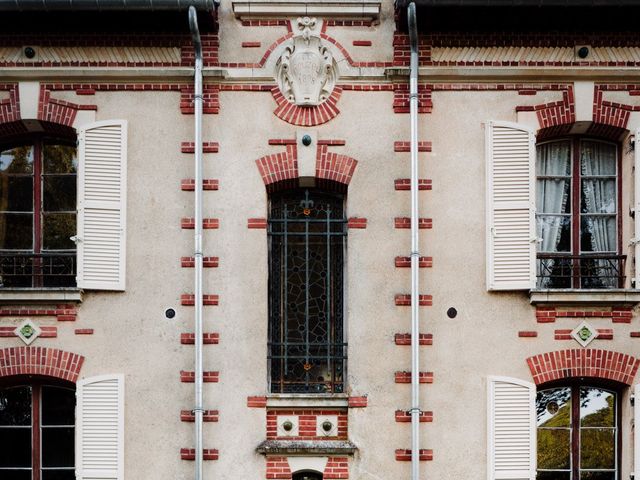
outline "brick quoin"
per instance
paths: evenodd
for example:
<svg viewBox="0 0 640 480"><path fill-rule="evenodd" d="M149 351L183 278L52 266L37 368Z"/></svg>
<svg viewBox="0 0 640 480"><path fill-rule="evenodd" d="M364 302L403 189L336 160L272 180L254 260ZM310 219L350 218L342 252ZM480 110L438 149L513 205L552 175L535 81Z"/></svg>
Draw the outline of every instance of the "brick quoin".
<svg viewBox="0 0 640 480"><path fill-rule="evenodd" d="M394 341L396 345L404 346L411 345L411 333L396 333L394 337ZM420 333L418 339L419 337L419 345L424 346L428 346L433 344L433 334Z"/></svg>
<svg viewBox="0 0 640 480"><path fill-rule="evenodd" d="M203 422L219 422L219 410L203 410ZM195 422L195 415L193 411L187 410L181 410L180 415L180 420L183 422Z"/></svg>
<svg viewBox="0 0 640 480"><path fill-rule="evenodd" d="M204 448L203 451L203 459L208 461L213 460L218 460L219 456L219 453L217 449L208 449ZM182 460L187 460L191 461L195 460L195 449L181 448L180 451L180 455Z"/></svg>
<svg viewBox="0 0 640 480"><path fill-rule="evenodd" d="M344 457L329 457L323 473L323 479L348 479L349 477L348 458Z"/></svg>
<svg viewBox="0 0 640 480"><path fill-rule="evenodd" d="M203 258L203 268L215 268L219 266L219 257L208 256ZM187 257L181 257L181 268L195 268L195 257L185 256Z"/></svg>
<svg viewBox="0 0 640 480"><path fill-rule="evenodd" d="M219 153L219 143L214 141L203 141L203 153ZM181 142L181 153L188 153L190 154L195 153L195 142Z"/></svg>
<svg viewBox="0 0 640 480"><path fill-rule="evenodd" d="M394 258L395 267L400 268L411 268L411 258L404 256L398 256ZM420 256L419 259L419 268L429 268L433 266L433 261L432 257Z"/></svg>
<svg viewBox="0 0 640 480"><path fill-rule="evenodd" d="M266 457L266 479L271 480L271 479L280 480L290 480L292 477L292 473L286 457Z"/></svg>
<svg viewBox="0 0 640 480"><path fill-rule="evenodd" d="M409 141L394 141L394 152L410 152L411 145ZM418 152L432 152L432 142L428 141L418 141Z"/></svg>
<svg viewBox="0 0 640 480"><path fill-rule="evenodd" d="M203 344L219 344L219 333L211 333L203 333ZM195 333L181 333L180 343L186 345L191 345L195 344Z"/></svg>
<svg viewBox="0 0 640 480"><path fill-rule="evenodd" d="M214 85L203 85L203 114L215 114L219 113L219 87ZM180 105L181 114L194 114L194 99L195 95L193 86L181 86L180 89L181 94Z"/></svg>
<svg viewBox="0 0 640 480"><path fill-rule="evenodd" d="M202 186L204 191L213 191L218 190L219 186L219 179L203 179ZM195 179L181 179L181 191L195 191Z"/></svg>
<svg viewBox="0 0 640 480"><path fill-rule="evenodd" d="M11 347L0 350L0 377L5 377L17 375L39 375L58 378L75 383L79 375L80 370L84 361L84 357L77 354L57 349L41 347Z"/></svg>
<svg viewBox="0 0 640 480"><path fill-rule="evenodd" d="M349 397L348 400L348 404L349 408L362 408L367 407L368 403L368 397L366 396L359 396L355 397Z"/></svg>
<svg viewBox="0 0 640 480"><path fill-rule="evenodd" d="M203 304L207 306L215 306L219 304L219 295L215 294L203 294ZM181 294L180 300L182 306L195 306L195 294Z"/></svg>
<svg viewBox="0 0 640 480"><path fill-rule="evenodd" d="M249 218L247 224L247 228L250 229L266 229L267 227L267 219L265 218Z"/></svg>
<svg viewBox="0 0 640 480"><path fill-rule="evenodd" d="M348 219L348 221L347 225L349 229L366 229L367 227L367 219L365 218L356 217L352 217Z"/></svg>
<svg viewBox="0 0 640 480"><path fill-rule="evenodd" d="M613 380L624 384L631 385L637 372L640 361L633 356L612 351L596 349L571 349L545 353L527 358L527 362L535 383L539 385L551 381L575 377L586 377Z"/></svg>
<svg viewBox="0 0 640 480"><path fill-rule="evenodd" d="M411 415L410 411L396 410L395 415L395 421L399 423L406 423L411 422ZM419 421L422 423L429 422L433 422L433 412L429 411L423 411L419 413Z"/></svg>
<svg viewBox="0 0 640 480"><path fill-rule="evenodd" d="M62 304L63 305L58 305L54 308L46 307L40 307L38 308L26 306L7 306L0 308L0 317L11 316L9 317L36 316L55 316L58 321L75 321L77 318L77 311L74 305Z"/></svg>
<svg viewBox="0 0 640 480"><path fill-rule="evenodd" d="M215 383L219 382L219 371L203 371L203 383ZM180 371L180 381L183 383L194 383L195 379L195 371Z"/></svg>
<svg viewBox="0 0 640 480"><path fill-rule="evenodd" d="M394 99L393 102L393 109L394 113L405 114L410 112L410 95L408 83L393 84ZM432 87L421 83L418 87L418 113L423 114L427 114L431 113L433 109L432 94Z"/></svg>
<svg viewBox="0 0 640 480"><path fill-rule="evenodd" d="M215 218L203 218L203 224L202 229L219 229L219 219ZM195 229L195 219L192 217L182 217L181 220L181 229Z"/></svg>
<svg viewBox="0 0 640 480"><path fill-rule="evenodd" d="M395 452L395 457L396 461L411 461L411 450L407 449L396 449ZM433 451L428 449L419 449L419 457L420 461L431 461L433 458Z"/></svg>
<svg viewBox="0 0 640 480"><path fill-rule="evenodd" d="M247 407L254 408L265 408L267 404L267 400L266 396L251 396L247 397Z"/></svg>
<svg viewBox="0 0 640 480"><path fill-rule="evenodd" d="M407 371L398 371L394 373L395 383L400 384L406 384L411 383L411 372ZM434 380L434 376L433 372L425 372L421 371L419 374L419 383L424 384L431 384Z"/></svg>
<svg viewBox="0 0 640 480"><path fill-rule="evenodd" d="M409 191L411 188L411 183L410 179L395 179L394 182L394 187L396 191ZM432 190L432 179L418 179L418 191L428 190Z"/></svg>
<svg viewBox="0 0 640 480"><path fill-rule="evenodd" d="M411 229L411 221L410 217L394 217L394 227L397 229ZM418 220L418 229L431 229L433 225L432 219L428 218L420 217Z"/></svg>
<svg viewBox="0 0 640 480"><path fill-rule="evenodd" d="M395 306L411 306L411 294L396 294L395 297ZM427 295L419 294L419 306L432 306L432 295Z"/></svg>

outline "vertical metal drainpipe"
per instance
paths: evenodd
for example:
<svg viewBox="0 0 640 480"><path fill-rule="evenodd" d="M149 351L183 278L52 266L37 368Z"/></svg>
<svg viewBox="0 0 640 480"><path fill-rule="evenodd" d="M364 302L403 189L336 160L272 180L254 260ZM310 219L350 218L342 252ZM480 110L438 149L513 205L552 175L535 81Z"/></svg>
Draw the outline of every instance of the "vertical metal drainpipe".
<svg viewBox="0 0 640 480"><path fill-rule="evenodd" d="M410 61L410 129L411 183L411 336L411 352L412 356L411 369L411 430L412 434L411 457L411 480L419 480L420 470L419 465L419 448L420 442L419 433L420 410L419 403L419 264L419 247L418 224L419 220L418 199L418 64L419 60L416 15L416 5L412 1L407 8L407 13L411 52Z"/></svg>
<svg viewBox="0 0 640 480"><path fill-rule="evenodd" d="M202 203L203 186L202 161L202 122L203 80L202 71L203 65L201 40L197 20L197 14L194 6L189 6L189 24L195 51L194 84L195 150L195 231L194 238L195 282L194 291L195 301L195 404L193 411L195 418L195 480L202 480L203 476L203 360L202 354L203 344L203 263L202 232L203 226Z"/></svg>

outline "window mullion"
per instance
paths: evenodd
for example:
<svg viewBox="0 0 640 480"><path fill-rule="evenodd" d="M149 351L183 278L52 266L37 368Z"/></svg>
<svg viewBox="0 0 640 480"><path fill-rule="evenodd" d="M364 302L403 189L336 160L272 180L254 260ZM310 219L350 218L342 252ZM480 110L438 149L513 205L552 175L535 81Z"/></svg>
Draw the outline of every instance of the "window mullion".
<svg viewBox="0 0 640 480"><path fill-rule="evenodd" d="M330 391L334 392L334 385L335 377L333 373L332 356L333 333L331 326L331 242L331 225L330 221L331 215L331 205L328 201L327 205L326 216L326 260L327 264L326 279L326 293L327 301L326 305L327 325L327 350L326 354L327 360L327 370L330 377L331 386Z"/></svg>
<svg viewBox="0 0 640 480"><path fill-rule="evenodd" d="M305 224L305 304L305 368L305 383L309 386L310 378L309 373L311 369L306 366L310 365L309 326L309 259L309 218L306 218ZM307 207L309 204L309 191L305 190L305 200Z"/></svg>
<svg viewBox="0 0 640 480"><path fill-rule="evenodd" d="M572 440L571 451L572 473L573 480L580 480L580 386L574 385L571 392L572 406L571 431Z"/></svg>
<svg viewBox="0 0 640 480"><path fill-rule="evenodd" d="M285 381L288 370L288 356L289 352L288 339L288 257L288 205L286 201L283 204L284 230L283 228L284 246L284 250L282 254L284 262L284 282L280 287L284 292L284 300L282 308L284 315L284 320L281 324L280 340L281 344L277 350L284 358L280 358L280 391L285 392ZM282 344L284 342L284 353Z"/></svg>

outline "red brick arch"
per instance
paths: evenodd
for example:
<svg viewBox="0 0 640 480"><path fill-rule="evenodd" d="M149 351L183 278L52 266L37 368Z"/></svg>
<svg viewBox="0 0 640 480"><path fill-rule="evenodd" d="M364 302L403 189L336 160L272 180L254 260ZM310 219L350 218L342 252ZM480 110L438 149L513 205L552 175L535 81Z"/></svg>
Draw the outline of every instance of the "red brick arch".
<svg viewBox="0 0 640 480"><path fill-rule="evenodd" d="M84 360L83 356L73 353L57 349L41 347L28 347L13 347L0 349L0 377L4 377L18 375L40 375L62 379L75 383L77 379Z"/></svg>
<svg viewBox="0 0 640 480"><path fill-rule="evenodd" d="M631 385L639 367L640 360L630 355L612 351L597 349L568 349L536 355L528 358L527 362L535 383L540 384L557 380L579 377L587 377L611 380L626 384Z"/></svg>

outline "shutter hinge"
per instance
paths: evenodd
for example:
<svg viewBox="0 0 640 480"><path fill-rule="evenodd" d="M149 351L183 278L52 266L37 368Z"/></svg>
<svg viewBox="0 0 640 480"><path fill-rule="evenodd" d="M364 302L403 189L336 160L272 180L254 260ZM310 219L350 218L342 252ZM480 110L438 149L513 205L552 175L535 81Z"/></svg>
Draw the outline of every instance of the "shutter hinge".
<svg viewBox="0 0 640 480"><path fill-rule="evenodd" d="M634 406L635 404L635 395L633 394L631 394L629 399L631 406Z"/></svg>
<svg viewBox="0 0 640 480"><path fill-rule="evenodd" d="M634 237L630 239L629 244L630 246L634 246L638 244L640 244L640 240Z"/></svg>
<svg viewBox="0 0 640 480"><path fill-rule="evenodd" d="M77 244L81 242L82 240L81 238L76 235L72 236L68 238L73 242Z"/></svg>

